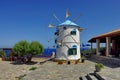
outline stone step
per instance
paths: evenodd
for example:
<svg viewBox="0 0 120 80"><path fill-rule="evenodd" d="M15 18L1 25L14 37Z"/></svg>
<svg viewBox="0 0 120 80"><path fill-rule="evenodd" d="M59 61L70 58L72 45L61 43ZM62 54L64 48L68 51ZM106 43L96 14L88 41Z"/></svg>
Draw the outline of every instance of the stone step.
<svg viewBox="0 0 120 80"><path fill-rule="evenodd" d="M98 73L94 72L95 73L90 73L85 76L80 77L79 80L105 80L105 79L101 77Z"/></svg>
<svg viewBox="0 0 120 80"><path fill-rule="evenodd" d="M89 76L90 76L92 80L100 80L93 74L95 73L90 73Z"/></svg>
<svg viewBox="0 0 120 80"><path fill-rule="evenodd" d="M83 78L82 76L83 80L87 80L87 79L84 75Z"/></svg>
<svg viewBox="0 0 120 80"><path fill-rule="evenodd" d="M98 74L99 73L94 72L95 77L99 80L106 80Z"/></svg>
<svg viewBox="0 0 120 80"><path fill-rule="evenodd" d="M88 73L86 76L87 80L93 80Z"/></svg>

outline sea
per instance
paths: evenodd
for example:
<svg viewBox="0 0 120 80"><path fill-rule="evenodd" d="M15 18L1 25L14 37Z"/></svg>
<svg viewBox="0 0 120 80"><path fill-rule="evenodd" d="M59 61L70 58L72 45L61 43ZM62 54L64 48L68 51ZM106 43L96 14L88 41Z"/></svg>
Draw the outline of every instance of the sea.
<svg viewBox="0 0 120 80"><path fill-rule="evenodd" d="M41 53L43 54L39 54L34 57L51 57L53 52L56 53L56 49L54 48L45 48L43 52ZM4 50L5 56L8 57L9 57L9 52L10 54L11 50ZM87 48L81 48L81 51L89 49ZM3 49L1 48L0 48L1 51Z"/></svg>

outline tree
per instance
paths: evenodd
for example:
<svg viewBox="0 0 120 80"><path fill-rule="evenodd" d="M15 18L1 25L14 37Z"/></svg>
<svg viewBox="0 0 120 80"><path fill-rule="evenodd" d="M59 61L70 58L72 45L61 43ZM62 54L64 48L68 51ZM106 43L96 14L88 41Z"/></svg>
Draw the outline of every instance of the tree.
<svg viewBox="0 0 120 80"><path fill-rule="evenodd" d="M19 41L18 44L17 42L13 48L13 52L19 56L20 57L24 56L22 55L27 55L27 54L29 51L29 43L25 40L21 40L23 41Z"/></svg>
<svg viewBox="0 0 120 80"><path fill-rule="evenodd" d="M19 58L20 57L23 57L25 54L27 57L28 62L31 62L31 60L34 55L41 54L42 53L44 48L43 48L42 44L38 43L40 42L34 41L33 41L30 43L25 40L21 40L23 41L20 41L14 45L13 50L14 54L17 54Z"/></svg>
<svg viewBox="0 0 120 80"><path fill-rule="evenodd" d="M32 41L30 45L29 46L29 54L28 61L32 61L31 60L33 56L38 54L42 54L42 53L44 49L42 45L43 44L41 44L37 41Z"/></svg>

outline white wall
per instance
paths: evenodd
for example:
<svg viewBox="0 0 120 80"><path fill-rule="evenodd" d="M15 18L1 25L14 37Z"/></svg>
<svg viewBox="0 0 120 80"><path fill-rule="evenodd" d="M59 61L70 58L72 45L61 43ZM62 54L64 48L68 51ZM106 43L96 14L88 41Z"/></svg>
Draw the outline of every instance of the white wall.
<svg viewBox="0 0 120 80"><path fill-rule="evenodd" d="M56 59L61 59L68 60L66 59L71 60L75 60L80 59L80 34L77 28L78 27L69 27L68 29L68 26L66 30L63 30L63 26L62 29L60 26L59 30L60 28L60 34L57 39L59 43L60 40L60 43L62 39L62 46L58 48L57 47L56 55ZM73 45L76 45L77 47L77 55L68 55L68 49L73 47ZM70 32L74 29L76 29L76 35L70 35Z"/></svg>
<svg viewBox="0 0 120 80"><path fill-rule="evenodd" d="M73 44L74 43L64 43L63 46L58 48L57 51L56 58L58 59L71 60L75 60L80 59L80 46L76 44L77 48L77 55L68 55L68 49L71 48L72 48Z"/></svg>

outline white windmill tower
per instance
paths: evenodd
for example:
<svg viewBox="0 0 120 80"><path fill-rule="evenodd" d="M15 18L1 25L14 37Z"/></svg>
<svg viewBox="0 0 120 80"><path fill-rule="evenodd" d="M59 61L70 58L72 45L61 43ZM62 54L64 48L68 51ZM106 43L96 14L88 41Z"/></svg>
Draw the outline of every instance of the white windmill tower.
<svg viewBox="0 0 120 80"><path fill-rule="evenodd" d="M56 55L55 59L58 60L76 60L81 59L80 48L80 33L82 30L82 28L81 28L76 24L73 22L69 20L64 20L66 21L56 26L56 31L55 33L56 37L55 42L57 47L56 48ZM69 16L68 11L66 14L66 18L67 17ZM55 17L60 23L60 20L55 16ZM48 26L51 27L52 27L52 25Z"/></svg>

